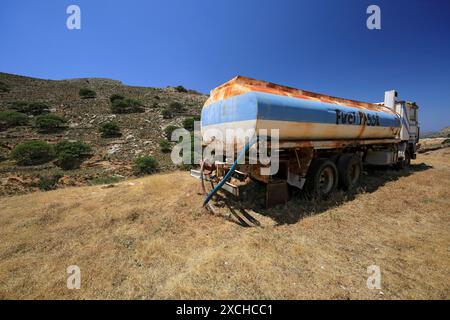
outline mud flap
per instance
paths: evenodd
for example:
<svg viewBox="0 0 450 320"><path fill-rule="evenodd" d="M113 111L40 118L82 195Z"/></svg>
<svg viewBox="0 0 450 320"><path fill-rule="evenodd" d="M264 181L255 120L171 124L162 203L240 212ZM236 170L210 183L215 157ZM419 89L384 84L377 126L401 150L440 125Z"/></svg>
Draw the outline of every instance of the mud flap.
<svg viewBox="0 0 450 320"><path fill-rule="evenodd" d="M266 206L267 208L271 208L277 205L284 204L286 204L289 199L289 192L287 183L284 181L280 181L282 182L275 182L267 184L266 189Z"/></svg>

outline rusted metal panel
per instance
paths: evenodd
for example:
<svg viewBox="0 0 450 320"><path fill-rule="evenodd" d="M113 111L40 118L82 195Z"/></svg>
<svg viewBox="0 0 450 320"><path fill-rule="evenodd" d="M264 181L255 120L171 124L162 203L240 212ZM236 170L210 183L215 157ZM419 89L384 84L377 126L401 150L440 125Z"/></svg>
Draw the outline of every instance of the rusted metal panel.
<svg viewBox="0 0 450 320"><path fill-rule="evenodd" d="M270 183L266 186L266 204L267 208L271 208L277 205L284 204L288 203L289 197L289 192L287 183L284 181L280 182Z"/></svg>
<svg viewBox="0 0 450 320"><path fill-rule="evenodd" d="M202 111L202 134L205 144L214 140L228 148L234 145L242 145L244 141L240 135L236 134L236 140L227 141L228 132L246 132L251 131L257 134L264 128L269 134L273 128L278 130L280 140L320 140L371 139L392 138L396 137L401 128L399 116L392 110L384 106L354 100L339 98L274 84L269 82L239 76L213 90Z"/></svg>
<svg viewBox="0 0 450 320"><path fill-rule="evenodd" d="M355 147L363 145L389 144L399 143L401 141L398 139L366 139L364 140L323 140L315 141L309 140L301 141L280 141L278 147L280 149L293 149L302 148L325 149L329 149L342 148ZM270 143L268 147L270 148Z"/></svg>
<svg viewBox="0 0 450 320"><path fill-rule="evenodd" d="M290 87L269 82L255 79L243 76L236 76L236 77L225 83L211 91L209 99L206 101L205 106L217 101L252 91L258 91L308 100L320 101L333 104L342 105L358 108L372 110L380 110L380 108L389 113L394 113L392 110L386 107L370 103L354 100L336 97Z"/></svg>

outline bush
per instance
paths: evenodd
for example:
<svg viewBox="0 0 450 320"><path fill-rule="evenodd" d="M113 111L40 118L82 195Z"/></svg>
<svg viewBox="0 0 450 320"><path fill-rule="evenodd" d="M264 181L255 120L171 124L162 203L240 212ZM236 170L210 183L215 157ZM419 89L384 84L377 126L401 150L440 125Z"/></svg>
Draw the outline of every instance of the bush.
<svg viewBox="0 0 450 320"><path fill-rule="evenodd" d="M18 112L26 113L24 112L27 111L27 110L29 103L22 101L13 101L15 102L10 102L9 105L10 108L16 110Z"/></svg>
<svg viewBox="0 0 450 320"><path fill-rule="evenodd" d="M118 94L114 94L110 96L110 102L112 103L117 100L123 100L126 98L123 96Z"/></svg>
<svg viewBox="0 0 450 320"><path fill-rule="evenodd" d="M13 111L3 111L5 112L0 112L0 125L2 125L6 127L11 127L25 125L28 123L28 117L24 114L19 112Z"/></svg>
<svg viewBox="0 0 450 320"><path fill-rule="evenodd" d="M140 101L132 99L127 98L125 99L118 99L114 100L111 105L111 109L113 113L123 114L130 113L137 113L142 112L144 111L142 107L143 105Z"/></svg>
<svg viewBox="0 0 450 320"><path fill-rule="evenodd" d="M188 118L185 118L183 121L183 126L186 130L190 131L194 131L194 124L196 120L196 118L192 117Z"/></svg>
<svg viewBox="0 0 450 320"><path fill-rule="evenodd" d="M34 140L36 141L28 141L20 144L15 147L11 153L11 158L15 160L19 165L33 165L42 164L48 162L54 158L54 151L51 145L44 141Z"/></svg>
<svg viewBox="0 0 450 320"><path fill-rule="evenodd" d="M157 160L155 159L151 156L143 156L134 160L132 168L135 175L151 174L155 172L157 170L158 164Z"/></svg>
<svg viewBox="0 0 450 320"><path fill-rule="evenodd" d="M79 94L82 99L96 98L96 92L90 89L86 88L82 88L79 90Z"/></svg>
<svg viewBox="0 0 450 320"><path fill-rule="evenodd" d="M90 146L84 143L77 141L72 141L64 140L57 143L55 147L55 151L57 159L57 165L65 170L69 170L78 168L85 158L90 155L91 151Z"/></svg>
<svg viewBox="0 0 450 320"><path fill-rule="evenodd" d="M62 129L67 121L67 120L60 116L53 114L48 114L44 115L41 115L35 118L35 127L37 127L39 131L46 132L55 132Z"/></svg>
<svg viewBox="0 0 450 320"><path fill-rule="evenodd" d="M38 187L39 189L44 191L48 191L56 189L57 184L60 178L64 177L62 176L64 175L59 172L56 173L51 175L45 176L40 176L39 182L38 183Z"/></svg>
<svg viewBox="0 0 450 320"><path fill-rule="evenodd" d="M122 135L120 131L120 128L116 123L110 122L103 124L99 130L101 133L102 138L118 137Z"/></svg>
<svg viewBox="0 0 450 320"><path fill-rule="evenodd" d="M172 112L168 109L163 109L162 112L163 119L168 119L173 118L173 116Z"/></svg>
<svg viewBox="0 0 450 320"><path fill-rule="evenodd" d="M39 115L44 113L48 113L50 108L47 104L39 102L28 103L21 101L15 101L10 104L10 107L15 110L19 112L24 113L31 115Z"/></svg>
<svg viewBox="0 0 450 320"><path fill-rule="evenodd" d="M167 126L164 130L164 133L167 139L167 140L171 141L171 139L173 131L174 131L179 128L179 127L172 125Z"/></svg>
<svg viewBox="0 0 450 320"><path fill-rule="evenodd" d="M9 92L10 90L9 86L5 83L0 81L0 92Z"/></svg>
<svg viewBox="0 0 450 320"><path fill-rule="evenodd" d="M184 107L180 102L172 102L169 106L169 110L173 112L179 113L179 112L183 111Z"/></svg>
<svg viewBox="0 0 450 320"><path fill-rule="evenodd" d="M50 112L50 106L44 103L38 102L32 102L34 103L30 103L25 110L25 113L33 115L39 115L41 114Z"/></svg>
<svg viewBox="0 0 450 320"><path fill-rule="evenodd" d="M175 86L175 90L179 92L187 93L188 91L187 89L180 85L176 87Z"/></svg>
<svg viewBox="0 0 450 320"><path fill-rule="evenodd" d="M450 144L450 138L448 138L446 139L441 143L444 144Z"/></svg>
<svg viewBox="0 0 450 320"><path fill-rule="evenodd" d="M160 141L160 149L163 153L167 153L171 151L172 149L171 145L169 141L165 139L164 139Z"/></svg>

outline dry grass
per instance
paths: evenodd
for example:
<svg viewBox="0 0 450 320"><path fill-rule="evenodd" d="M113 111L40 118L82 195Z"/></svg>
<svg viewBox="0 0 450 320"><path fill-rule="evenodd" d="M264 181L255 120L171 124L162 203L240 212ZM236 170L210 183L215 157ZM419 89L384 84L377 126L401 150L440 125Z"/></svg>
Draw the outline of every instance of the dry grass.
<svg viewBox="0 0 450 320"><path fill-rule="evenodd" d="M410 172L397 173L393 171L373 170L364 179L364 191L349 197L339 194L332 200L317 205L296 198L283 208L265 210L257 203L243 202L244 213L233 201L221 201L223 213L234 211L229 220L206 213L201 207L198 182L182 172L122 182L112 189L99 186L74 188L0 198L0 298L67 298L117 298L121 299L210 298L277 298L284 299L325 298L347 299L450 298L450 168L450 149L443 149L419 156ZM366 289L366 268L373 264L381 266L382 290ZM81 268L81 290L66 289L66 267L74 264ZM259 193L248 193L247 200Z"/></svg>

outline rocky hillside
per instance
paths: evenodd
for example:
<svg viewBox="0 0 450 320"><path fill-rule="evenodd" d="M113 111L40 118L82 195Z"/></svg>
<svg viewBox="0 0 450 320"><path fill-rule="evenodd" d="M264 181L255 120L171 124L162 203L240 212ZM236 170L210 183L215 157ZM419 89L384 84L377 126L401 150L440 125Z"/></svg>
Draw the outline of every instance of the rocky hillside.
<svg viewBox="0 0 450 320"><path fill-rule="evenodd" d="M436 132L424 132L422 135L421 133L421 138L450 138L450 126L448 126Z"/></svg>
<svg viewBox="0 0 450 320"><path fill-rule="evenodd" d="M64 176L58 180L57 186L80 185L90 183L99 183L113 179L120 179L131 175L131 163L137 157L143 155L151 155L157 159L159 171L164 171L176 169L170 160L170 153L163 153L160 149L160 141L165 138L164 130L168 125L181 126L184 119L199 115L206 96L192 90L187 90L182 87L153 88L128 86L116 80L97 78L90 78L63 80L58 81L38 79L8 74L0 72L0 112L11 110L13 104L19 102L41 102L49 106L50 113L64 117L67 121L64 130L52 133L40 133L33 125L33 115L28 115L30 124L17 126L0 128L0 195L21 193L38 189L40 179L57 171ZM92 147L93 155L83 163L79 169L61 172L54 163L30 167L21 167L9 158L11 150L21 142L29 140L43 140L53 144L64 139L83 141ZM138 113L118 114L112 112L110 98L114 94L141 101L143 111ZM103 138L98 130L102 125L112 121L119 125L121 136L114 138ZM79 93L81 88L87 88L96 92L96 98L83 99ZM174 102L178 102L178 108L171 115L163 117L163 110L168 109Z"/></svg>

